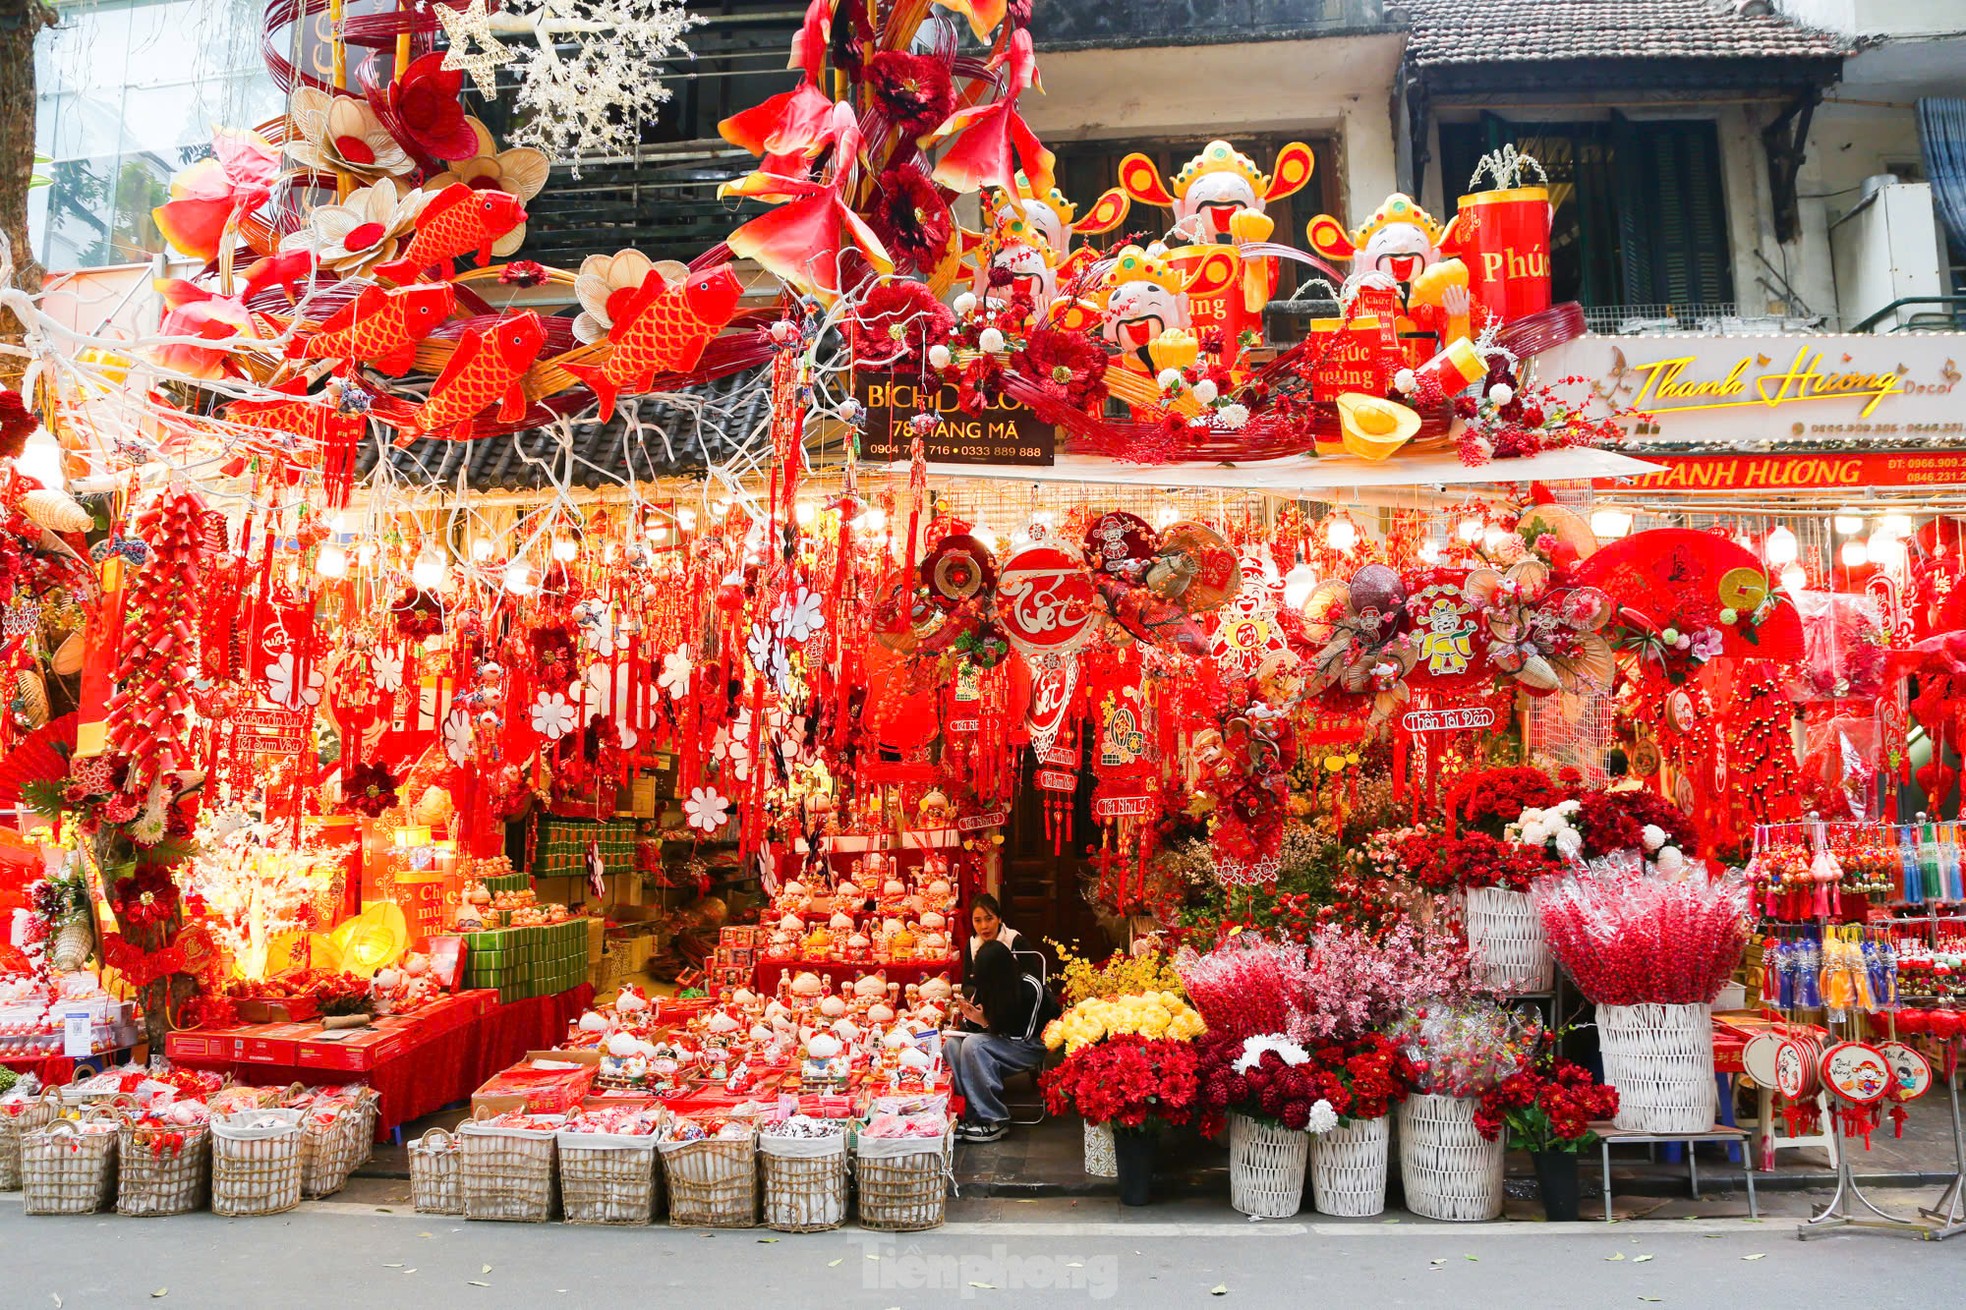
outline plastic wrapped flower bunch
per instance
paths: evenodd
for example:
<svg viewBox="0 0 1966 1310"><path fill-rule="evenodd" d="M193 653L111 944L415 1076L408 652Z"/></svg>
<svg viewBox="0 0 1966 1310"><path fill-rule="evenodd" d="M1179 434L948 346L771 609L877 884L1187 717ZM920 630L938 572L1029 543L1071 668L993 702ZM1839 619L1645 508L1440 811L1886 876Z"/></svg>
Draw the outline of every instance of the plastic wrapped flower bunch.
<svg viewBox="0 0 1966 1310"><path fill-rule="evenodd" d="M1191 1041L1206 1029L1200 1014L1172 991L1158 991L1112 998L1093 998L1081 1001L1045 1027L1044 1040L1049 1050L1063 1046L1068 1056L1082 1047L1117 1035L1136 1035L1152 1039Z"/></svg>
<svg viewBox="0 0 1966 1310"><path fill-rule="evenodd" d="M1510 1009L1488 1000L1434 1001L1414 1005L1396 1022L1388 1035L1401 1049L1415 1070L1415 1091L1451 1097L1477 1097L1528 1065L1535 1055L1542 1035L1542 1023L1533 1009Z"/></svg>

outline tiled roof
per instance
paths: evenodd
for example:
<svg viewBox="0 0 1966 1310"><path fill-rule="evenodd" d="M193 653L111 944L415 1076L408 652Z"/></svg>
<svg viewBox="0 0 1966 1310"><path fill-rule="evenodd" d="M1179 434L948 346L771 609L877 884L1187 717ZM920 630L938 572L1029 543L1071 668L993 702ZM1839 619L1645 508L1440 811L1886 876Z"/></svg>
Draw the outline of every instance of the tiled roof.
<svg viewBox="0 0 1966 1310"><path fill-rule="evenodd" d="M1408 56L1421 68L1493 63L1624 59L1814 59L1838 57L1850 52L1846 42L1835 36L1804 27L1778 14L1744 15L1725 0L1401 0L1412 17Z"/></svg>
<svg viewBox="0 0 1966 1310"><path fill-rule="evenodd" d="M555 429L536 429L505 436L462 442L425 438L389 452L391 464L405 480L420 484L455 485L462 467L467 485L474 490L530 490L563 480L588 488L699 472L712 462L723 462L753 441L770 412L770 387L764 383L765 370L753 369L676 393L676 397L642 396L632 402L640 428L618 417L606 423L576 422L570 449ZM364 475L374 467L379 453L373 443L363 448L358 467Z"/></svg>

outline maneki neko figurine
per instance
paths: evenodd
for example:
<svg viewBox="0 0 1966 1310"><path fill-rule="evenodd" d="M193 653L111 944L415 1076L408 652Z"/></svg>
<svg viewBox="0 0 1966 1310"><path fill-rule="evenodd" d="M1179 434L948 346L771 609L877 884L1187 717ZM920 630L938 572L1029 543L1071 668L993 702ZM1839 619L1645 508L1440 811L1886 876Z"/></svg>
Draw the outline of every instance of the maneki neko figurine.
<svg viewBox="0 0 1966 1310"><path fill-rule="evenodd" d="M1276 222L1266 211L1270 204L1294 194L1309 182L1316 164L1313 150L1297 141L1282 147L1269 174L1225 140L1211 142L1171 177L1164 180L1150 157L1137 153L1124 157L1119 168L1120 189L1130 200L1171 210L1175 221L1165 240L1171 247L1229 247L1240 254L1239 247L1271 240ZM1194 317L1197 329L1221 328L1224 340L1222 363L1233 366L1244 331L1261 333L1261 312L1276 290L1280 272L1274 257L1239 258L1240 273L1229 285L1195 296ZM1192 262L1198 255L1178 248L1169 253L1178 265Z"/></svg>
<svg viewBox="0 0 1966 1310"><path fill-rule="evenodd" d="M1445 228L1408 196L1397 193L1389 197L1357 230L1348 232L1339 219L1323 214L1310 220L1306 232L1311 249L1326 258L1351 261L1353 277L1378 273L1393 283L1397 331L1407 347L1405 363L1413 368L1470 334L1470 298L1468 270L1460 260L1446 257L1451 228Z"/></svg>

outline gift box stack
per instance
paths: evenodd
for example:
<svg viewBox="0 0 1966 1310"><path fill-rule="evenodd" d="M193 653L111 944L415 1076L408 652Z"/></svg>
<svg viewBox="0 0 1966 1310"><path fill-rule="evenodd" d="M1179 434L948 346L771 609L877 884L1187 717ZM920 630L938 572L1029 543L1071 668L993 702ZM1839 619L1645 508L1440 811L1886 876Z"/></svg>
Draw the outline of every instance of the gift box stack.
<svg viewBox="0 0 1966 1310"><path fill-rule="evenodd" d="M586 821L552 816L541 821L533 873L539 876L585 875L588 844L596 842L607 874L635 872L638 830L633 820Z"/></svg>
<svg viewBox="0 0 1966 1310"><path fill-rule="evenodd" d="M755 926L726 926L720 929L719 944L714 950L709 964L707 990L713 995L722 990L748 985L757 962L760 948L760 929Z"/></svg>
<svg viewBox="0 0 1966 1310"><path fill-rule="evenodd" d="M559 924L498 929L466 934L465 989L497 989L502 1003L562 992L587 981L589 969L589 926L586 918L575 918Z"/></svg>

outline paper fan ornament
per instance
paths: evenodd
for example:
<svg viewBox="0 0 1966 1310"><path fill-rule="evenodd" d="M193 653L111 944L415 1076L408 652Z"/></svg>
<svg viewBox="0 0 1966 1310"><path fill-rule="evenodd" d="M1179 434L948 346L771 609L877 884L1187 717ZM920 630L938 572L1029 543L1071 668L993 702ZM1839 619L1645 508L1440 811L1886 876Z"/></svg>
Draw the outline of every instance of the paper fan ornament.
<svg viewBox="0 0 1966 1310"><path fill-rule="evenodd" d="M1659 629L1674 628L1687 633L1711 628L1721 633L1724 656L1794 662L1804 655L1802 624L1797 610L1774 586L1765 566L1753 553L1727 537L1690 529L1653 529L1604 545L1573 571L1573 581L1600 590ZM1734 623L1725 622L1731 610Z"/></svg>
<svg viewBox="0 0 1966 1310"><path fill-rule="evenodd" d="M1241 589L1241 572L1236 552L1221 534L1206 525L1184 520L1171 525L1164 537L1156 561L1146 574L1146 584L1164 598L1176 601L1193 614L1207 613L1222 606Z"/></svg>
<svg viewBox="0 0 1966 1310"><path fill-rule="evenodd" d="M73 711L49 722L31 732L0 759L0 804L14 805L20 803L22 786L29 783L60 780L68 774L68 753L72 753L76 742L77 716Z"/></svg>
<svg viewBox="0 0 1966 1310"><path fill-rule="evenodd" d="M1550 568L1537 558L1514 564L1505 574L1487 568L1471 572L1464 590L1475 607L1489 642L1488 661L1533 694L1542 695L1559 690L1608 694L1616 669L1612 645L1600 633L1617 611L1611 599L1596 588L1582 587L1551 593Z"/></svg>
<svg viewBox="0 0 1966 1310"><path fill-rule="evenodd" d="M1313 649L1310 661L1309 684L1312 695L1336 684L1355 694L1385 682L1381 690L1392 691L1391 682L1404 688L1404 675L1417 656L1415 644L1399 640L1407 592L1398 572L1383 564L1369 564L1356 571L1350 582L1327 581L1314 588L1304 605L1304 632Z"/></svg>
<svg viewBox="0 0 1966 1310"><path fill-rule="evenodd" d="M1552 564L1560 569L1570 567L1591 557L1601 546L1585 518L1573 511L1555 504L1537 504L1524 508L1515 525L1514 532L1533 548L1544 535L1554 538L1553 546L1548 551Z"/></svg>

